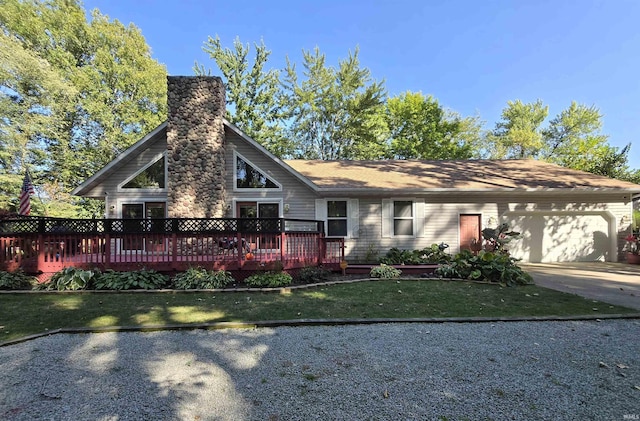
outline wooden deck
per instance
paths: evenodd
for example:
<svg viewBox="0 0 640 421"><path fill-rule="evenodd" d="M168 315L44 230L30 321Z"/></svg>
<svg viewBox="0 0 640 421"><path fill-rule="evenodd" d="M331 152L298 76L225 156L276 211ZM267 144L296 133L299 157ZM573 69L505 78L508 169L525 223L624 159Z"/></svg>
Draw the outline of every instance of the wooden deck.
<svg viewBox="0 0 640 421"><path fill-rule="evenodd" d="M185 270L195 266L233 271L250 271L279 269L293 270L307 266L322 265L336 270L344 257L344 240L340 238L325 238L318 221L274 219L228 219L94 220L61 220L50 218L23 218L0 221L0 269L11 271L21 269L27 273L53 273L70 266L79 268L123 271L145 268L164 272Z"/></svg>

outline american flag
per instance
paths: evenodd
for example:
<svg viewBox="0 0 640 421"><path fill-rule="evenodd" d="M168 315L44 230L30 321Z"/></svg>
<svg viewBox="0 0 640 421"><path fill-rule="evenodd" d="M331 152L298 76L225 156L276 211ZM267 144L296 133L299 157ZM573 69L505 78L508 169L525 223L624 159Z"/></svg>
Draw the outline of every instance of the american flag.
<svg viewBox="0 0 640 421"><path fill-rule="evenodd" d="M31 210L30 205L30 196L35 194L35 190L28 172L26 171L22 186L19 199L20 199L19 214L22 215L29 215Z"/></svg>

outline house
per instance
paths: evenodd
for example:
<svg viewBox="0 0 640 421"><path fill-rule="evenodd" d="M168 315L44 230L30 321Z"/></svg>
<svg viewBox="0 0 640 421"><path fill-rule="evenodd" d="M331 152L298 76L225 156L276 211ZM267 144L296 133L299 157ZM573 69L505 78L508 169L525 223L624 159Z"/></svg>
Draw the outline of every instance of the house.
<svg viewBox="0 0 640 421"><path fill-rule="evenodd" d="M168 77L169 116L167 120L74 190L73 194L105 200L106 218L207 217L315 219L324 222L326 236L345 238L347 260L360 261L384 254L389 248L418 249L440 242L449 243L452 253L470 247L472 242L481 238L481 229L506 222L523 237L511 243L510 250L514 256L529 262L596 261L617 261L632 223L632 196L640 192L638 185L533 160L501 160L429 161L407 160L370 161L330 161L280 160L224 118L225 107L224 86L217 77Z"/></svg>

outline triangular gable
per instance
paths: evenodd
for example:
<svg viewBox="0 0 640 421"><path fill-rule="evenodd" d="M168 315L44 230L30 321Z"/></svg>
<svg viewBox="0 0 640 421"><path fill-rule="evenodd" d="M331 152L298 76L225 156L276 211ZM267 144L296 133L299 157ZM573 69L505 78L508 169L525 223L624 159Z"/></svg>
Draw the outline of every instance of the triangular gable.
<svg viewBox="0 0 640 421"><path fill-rule="evenodd" d="M73 190L71 195L85 196L90 193L92 189L102 183L112 174L116 172L133 158L143 151L147 149L150 145L159 140L160 137L166 137L166 133L167 121L158 126L153 130L133 145L120 154L113 160L104 167Z"/></svg>
<svg viewBox="0 0 640 421"><path fill-rule="evenodd" d="M133 189L146 190L166 190L167 182L166 152L156 156L152 159L144 166L139 170L126 179L118 185L118 190L129 190Z"/></svg>
<svg viewBox="0 0 640 421"><path fill-rule="evenodd" d="M72 195L86 196L97 186L104 182L110 175L116 172L134 157L146 149L161 137L166 138L166 134L167 122L165 121L144 137L122 153L91 177L74 189ZM317 186L307 178L295 170L279 158L274 155L261 145L246 134L236 126L223 117L223 123L226 129L230 130L260 152L265 155L274 162L314 191L319 190Z"/></svg>

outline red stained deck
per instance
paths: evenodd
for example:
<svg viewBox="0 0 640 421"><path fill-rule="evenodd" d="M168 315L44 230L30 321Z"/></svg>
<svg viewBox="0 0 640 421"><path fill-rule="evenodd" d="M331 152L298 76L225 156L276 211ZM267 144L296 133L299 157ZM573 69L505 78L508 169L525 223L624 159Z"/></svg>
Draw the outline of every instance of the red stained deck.
<svg viewBox="0 0 640 421"><path fill-rule="evenodd" d="M61 220L50 218L22 218L0 221L0 269L12 271L20 268L27 273L53 273L70 266L79 268L124 271L145 268L163 272L184 270L196 266L233 272L280 269L293 270L307 266L323 265L336 270L344 257L344 240L340 238L325 238L319 221L272 219L229 219L95 220Z"/></svg>

